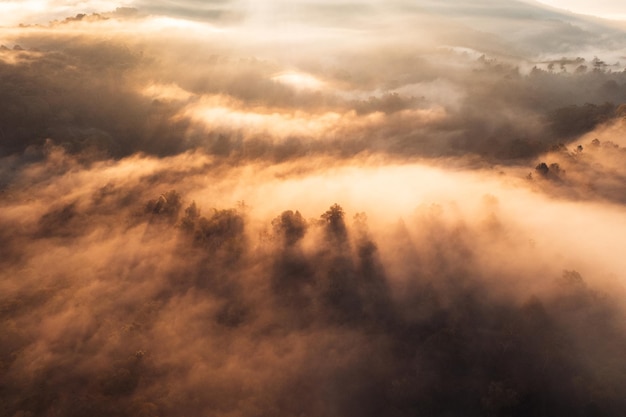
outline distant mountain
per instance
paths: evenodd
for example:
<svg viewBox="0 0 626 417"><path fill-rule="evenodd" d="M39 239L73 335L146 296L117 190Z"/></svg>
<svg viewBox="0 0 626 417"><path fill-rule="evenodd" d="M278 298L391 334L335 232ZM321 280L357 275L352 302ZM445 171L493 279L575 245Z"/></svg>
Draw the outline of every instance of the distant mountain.
<svg viewBox="0 0 626 417"><path fill-rule="evenodd" d="M532 59L547 55L591 53L595 50L616 51L626 46L626 30L602 19L580 15L552 8L534 1L504 0L480 0L476 1L454 0L421 0L357 1L353 0L331 1L278 0L270 2L245 2L241 0L215 0L211 1L189 0L181 2L139 0L133 4L143 11L180 18L205 21L224 26L254 25L278 33L294 27L313 33L317 30L359 31L398 41L398 36L419 42L426 38L439 44L467 47L492 54L521 57ZM348 37L354 33L341 33Z"/></svg>

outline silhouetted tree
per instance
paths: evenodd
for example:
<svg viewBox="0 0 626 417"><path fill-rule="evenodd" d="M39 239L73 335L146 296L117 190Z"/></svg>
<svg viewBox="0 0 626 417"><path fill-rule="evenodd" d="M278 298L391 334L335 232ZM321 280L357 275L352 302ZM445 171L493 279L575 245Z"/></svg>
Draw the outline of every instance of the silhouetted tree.
<svg viewBox="0 0 626 417"><path fill-rule="evenodd" d="M292 246L304 237L308 226L305 219L302 216L299 211L294 212L290 210L283 212L280 216L274 219L272 223L275 235L280 236L286 246Z"/></svg>
<svg viewBox="0 0 626 417"><path fill-rule="evenodd" d="M326 229L329 235L340 241L345 241L347 237L347 231L344 219L345 214L341 206L335 203L325 213L321 215L322 220L326 223Z"/></svg>
<svg viewBox="0 0 626 417"><path fill-rule="evenodd" d="M549 169L547 164L543 162L542 162L535 167L535 171L542 176L544 176L544 177L549 173Z"/></svg>
<svg viewBox="0 0 626 417"><path fill-rule="evenodd" d="M182 198L175 190L171 190L159 196L157 200L151 200L146 204L145 211L152 214L152 220L159 219L163 219L173 224L177 219L182 205Z"/></svg>
<svg viewBox="0 0 626 417"><path fill-rule="evenodd" d="M244 220L242 215L235 209L228 209L226 210L214 210L213 216L207 217L200 217L197 222L197 226L194 233L194 240L195 244L211 251L221 250L229 259L235 259L239 257L243 251L245 245L244 226Z"/></svg>
<svg viewBox="0 0 626 417"><path fill-rule="evenodd" d="M193 202L185 209L185 214L181 221L180 228L186 232L190 233L194 231L197 222L200 217L200 210L196 205L195 201L191 201Z"/></svg>

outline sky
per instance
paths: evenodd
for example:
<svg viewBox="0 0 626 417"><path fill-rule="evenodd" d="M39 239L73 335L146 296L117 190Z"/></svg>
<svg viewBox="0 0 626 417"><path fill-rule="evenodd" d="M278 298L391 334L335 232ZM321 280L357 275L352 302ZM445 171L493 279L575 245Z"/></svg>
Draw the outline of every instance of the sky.
<svg viewBox="0 0 626 417"><path fill-rule="evenodd" d="M554 0L544 0L540 2L550 6L571 11L575 13L586 14L614 20L626 20L626 6L623 1L610 0L592 1L576 0L572 1Z"/></svg>
<svg viewBox="0 0 626 417"><path fill-rule="evenodd" d="M56 416L228 417L291 416L622 416L626 406L626 158L626 30L613 23L514 0L252 1L239 0L129 1L0 1L0 384L0 415L17 417Z"/></svg>
<svg viewBox="0 0 626 417"><path fill-rule="evenodd" d="M176 2L174 6L171 2L157 1L129 0L124 2L108 0L84 0L80 1L68 0L1 0L0 5L0 11L3 17L0 21L5 25L28 22L35 23L45 23L51 20L65 17L69 14L113 10L117 7L134 7L149 10L155 13L167 15L171 13L177 14L183 12L200 19L214 16L216 10L227 8L236 7L254 8L258 11L267 8L275 7L281 2L277 1L266 1L249 3L232 1L228 2L200 2L194 1ZM592 1L580 0L573 1L551 0L547 0L539 2L547 5L576 13L586 14L610 19L623 20L626 16L626 7L623 2L611 0ZM297 7L292 2L279 7L287 9ZM357 2L362 5L367 2Z"/></svg>

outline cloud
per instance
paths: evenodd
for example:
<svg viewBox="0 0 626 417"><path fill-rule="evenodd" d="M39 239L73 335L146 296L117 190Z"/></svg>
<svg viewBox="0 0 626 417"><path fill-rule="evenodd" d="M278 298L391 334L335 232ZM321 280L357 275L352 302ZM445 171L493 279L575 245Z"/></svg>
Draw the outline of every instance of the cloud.
<svg viewBox="0 0 626 417"><path fill-rule="evenodd" d="M598 16L610 19L623 19L623 16L626 15L626 10L620 2L609 0L605 0L598 2L596 2L592 5L585 2L578 1L565 3L560 1L548 0L541 2L551 6L569 10L575 13L580 13Z"/></svg>
<svg viewBox="0 0 626 417"><path fill-rule="evenodd" d="M246 14L247 6L246 2L239 0L215 0L203 1L193 0L179 1L175 3L161 0L155 1L136 0L131 3L133 7L146 11L147 13L191 20L215 22L227 23L231 24L244 18Z"/></svg>

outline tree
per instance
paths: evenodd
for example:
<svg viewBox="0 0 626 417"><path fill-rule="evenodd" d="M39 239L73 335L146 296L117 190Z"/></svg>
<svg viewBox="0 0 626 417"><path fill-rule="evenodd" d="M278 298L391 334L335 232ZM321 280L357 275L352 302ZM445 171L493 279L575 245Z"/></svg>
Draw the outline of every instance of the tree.
<svg viewBox="0 0 626 417"><path fill-rule="evenodd" d="M299 211L294 212L290 210L284 212L278 217L271 222L276 236L280 236L283 240L285 246L293 246L304 237L308 226L305 219L302 216Z"/></svg>
<svg viewBox="0 0 626 417"><path fill-rule="evenodd" d="M158 218L166 220L173 223L177 220L182 204L182 197L174 189L160 195L158 199L148 201L145 208L145 211L152 214L154 219Z"/></svg>
<svg viewBox="0 0 626 417"><path fill-rule="evenodd" d="M341 206L335 203L325 213L320 216L325 221L328 232L334 236L338 238L347 238L347 232L344 219L345 214Z"/></svg>
<svg viewBox="0 0 626 417"><path fill-rule="evenodd" d="M549 169L546 163L542 162L535 167L535 171L542 176L546 177L549 172Z"/></svg>
<svg viewBox="0 0 626 417"><path fill-rule="evenodd" d="M196 205L195 201L191 201L193 202L185 209L185 214L182 220L180 225L181 229L187 232L191 233L195 228L197 221L200 217L200 210Z"/></svg>

